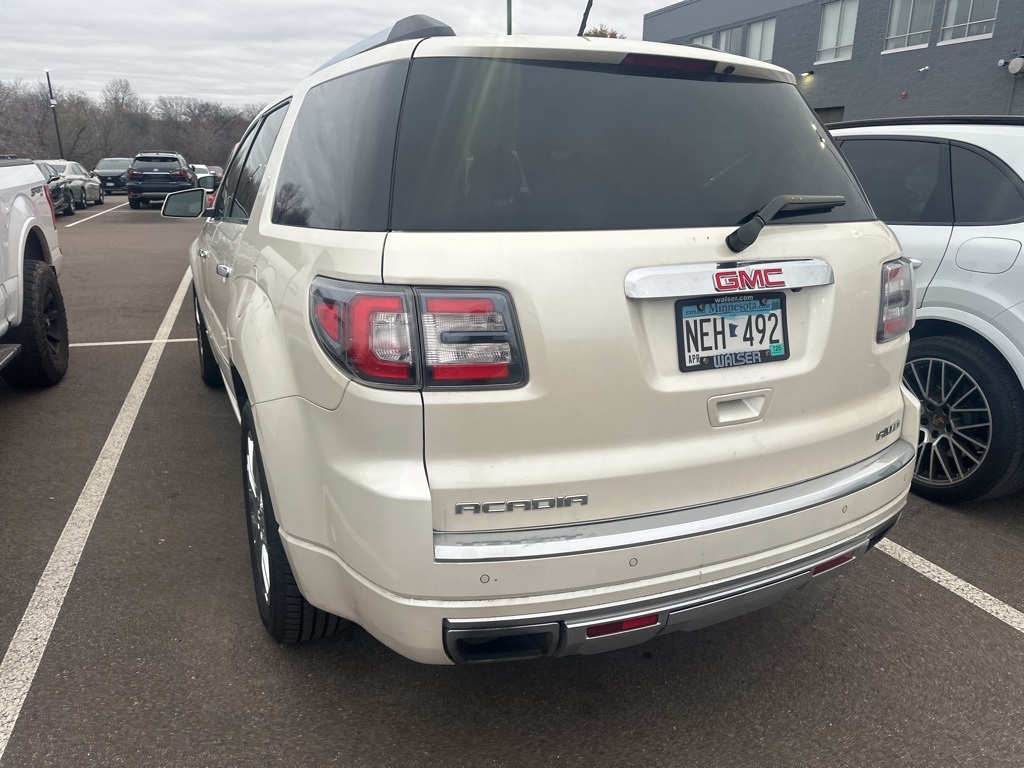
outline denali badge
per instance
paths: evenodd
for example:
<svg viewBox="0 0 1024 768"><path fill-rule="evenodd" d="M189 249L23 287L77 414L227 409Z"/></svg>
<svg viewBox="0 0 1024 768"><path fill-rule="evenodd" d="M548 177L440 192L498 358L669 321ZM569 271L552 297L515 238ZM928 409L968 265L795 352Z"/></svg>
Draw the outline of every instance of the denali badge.
<svg viewBox="0 0 1024 768"><path fill-rule="evenodd" d="M778 268L756 268L749 270L742 269L719 271L714 274L714 280L716 291L723 292L772 287L784 287L786 283L785 279L781 277L784 269Z"/></svg>
<svg viewBox="0 0 1024 768"><path fill-rule="evenodd" d="M499 501L480 503L459 503L455 505L455 514L501 513L506 512L556 509L576 505L584 506L588 504L588 494L553 497L523 500Z"/></svg>

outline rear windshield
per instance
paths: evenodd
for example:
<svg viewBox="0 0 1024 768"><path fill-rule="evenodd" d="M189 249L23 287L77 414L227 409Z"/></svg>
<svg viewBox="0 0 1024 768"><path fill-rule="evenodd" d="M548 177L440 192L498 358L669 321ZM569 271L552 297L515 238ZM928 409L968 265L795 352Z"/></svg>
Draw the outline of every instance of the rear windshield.
<svg viewBox="0 0 1024 768"><path fill-rule="evenodd" d="M51 163L50 165L59 173L63 174L67 168L66 164L58 163Z"/></svg>
<svg viewBox="0 0 1024 768"><path fill-rule="evenodd" d="M778 195L844 195L846 206L794 219L800 223L874 219L871 210L841 155L794 86L783 83L708 75L669 76L648 70L610 66L463 58L414 59L402 111L390 228L413 231L511 231L681 228L737 225Z"/></svg>
<svg viewBox="0 0 1024 768"><path fill-rule="evenodd" d="M131 158L104 158L97 163L96 170L100 171L109 170L124 170L131 166L132 162Z"/></svg>
<svg viewBox="0 0 1024 768"><path fill-rule="evenodd" d="M171 157L148 157L144 158L136 158L134 162L134 166L151 165L178 165L178 159Z"/></svg>

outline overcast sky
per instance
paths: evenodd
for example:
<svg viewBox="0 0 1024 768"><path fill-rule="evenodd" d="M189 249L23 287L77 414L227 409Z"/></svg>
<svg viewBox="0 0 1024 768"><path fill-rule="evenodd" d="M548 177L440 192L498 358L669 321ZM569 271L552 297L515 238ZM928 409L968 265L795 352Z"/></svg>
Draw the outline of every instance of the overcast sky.
<svg viewBox="0 0 1024 768"><path fill-rule="evenodd" d="M98 96L108 81L126 77L139 95L150 100L158 96L192 96L232 105L268 102L345 48L407 16L423 12L448 24L459 34L505 34L507 0L217 0L0 0L0 80L45 81L44 69L49 69L54 86ZM513 0L513 33L576 35L587 0ZM672 3L638 0L594 0L587 27L603 23L634 40L642 39L643 14Z"/></svg>

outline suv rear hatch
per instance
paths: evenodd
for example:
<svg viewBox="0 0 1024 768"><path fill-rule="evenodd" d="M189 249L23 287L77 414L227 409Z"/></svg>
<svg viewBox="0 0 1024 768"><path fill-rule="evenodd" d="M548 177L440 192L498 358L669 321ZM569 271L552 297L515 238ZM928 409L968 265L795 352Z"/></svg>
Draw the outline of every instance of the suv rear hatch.
<svg viewBox="0 0 1024 768"><path fill-rule="evenodd" d="M479 50L458 41L427 40L413 58L400 125L391 226L385 248L383 278L387 284L454 286L507 291L518 324L529 383L519 388L456 387L424 391L424 456L437 531L510 531L637 516L748 495L817 477L868 458L899 435L878 442L875 434L903 409L898 387L903 349L875 342L882 264L899 256L893 239L873 215L845 162L785 72L725 56L713 62L683 48L679 57L552 50ZM725 244L726 236L778 195L843 195L845 206L776 219L745 252L736 255ZM729 304L725 317L711 308Z"/></svg>

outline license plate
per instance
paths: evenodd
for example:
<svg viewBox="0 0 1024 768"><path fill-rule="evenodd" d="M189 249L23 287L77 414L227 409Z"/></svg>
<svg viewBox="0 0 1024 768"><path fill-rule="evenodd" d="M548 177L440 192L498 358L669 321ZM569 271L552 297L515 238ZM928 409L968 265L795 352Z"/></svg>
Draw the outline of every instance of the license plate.
<svg viewBox="0 0 1024 768"><path fill-rule="evenodd" d="M679 366L683 372L751 365L789 359L789 350L785 306L785 293L759 293L679 299L675 304L678 327Z"/></svg>
<svg viewBox="0 0 1024 768"><path fill-rule="evenodd" d="M106 184L104 185L109 186L114 186L114 183L109 181L104 183Z"/></svg>

